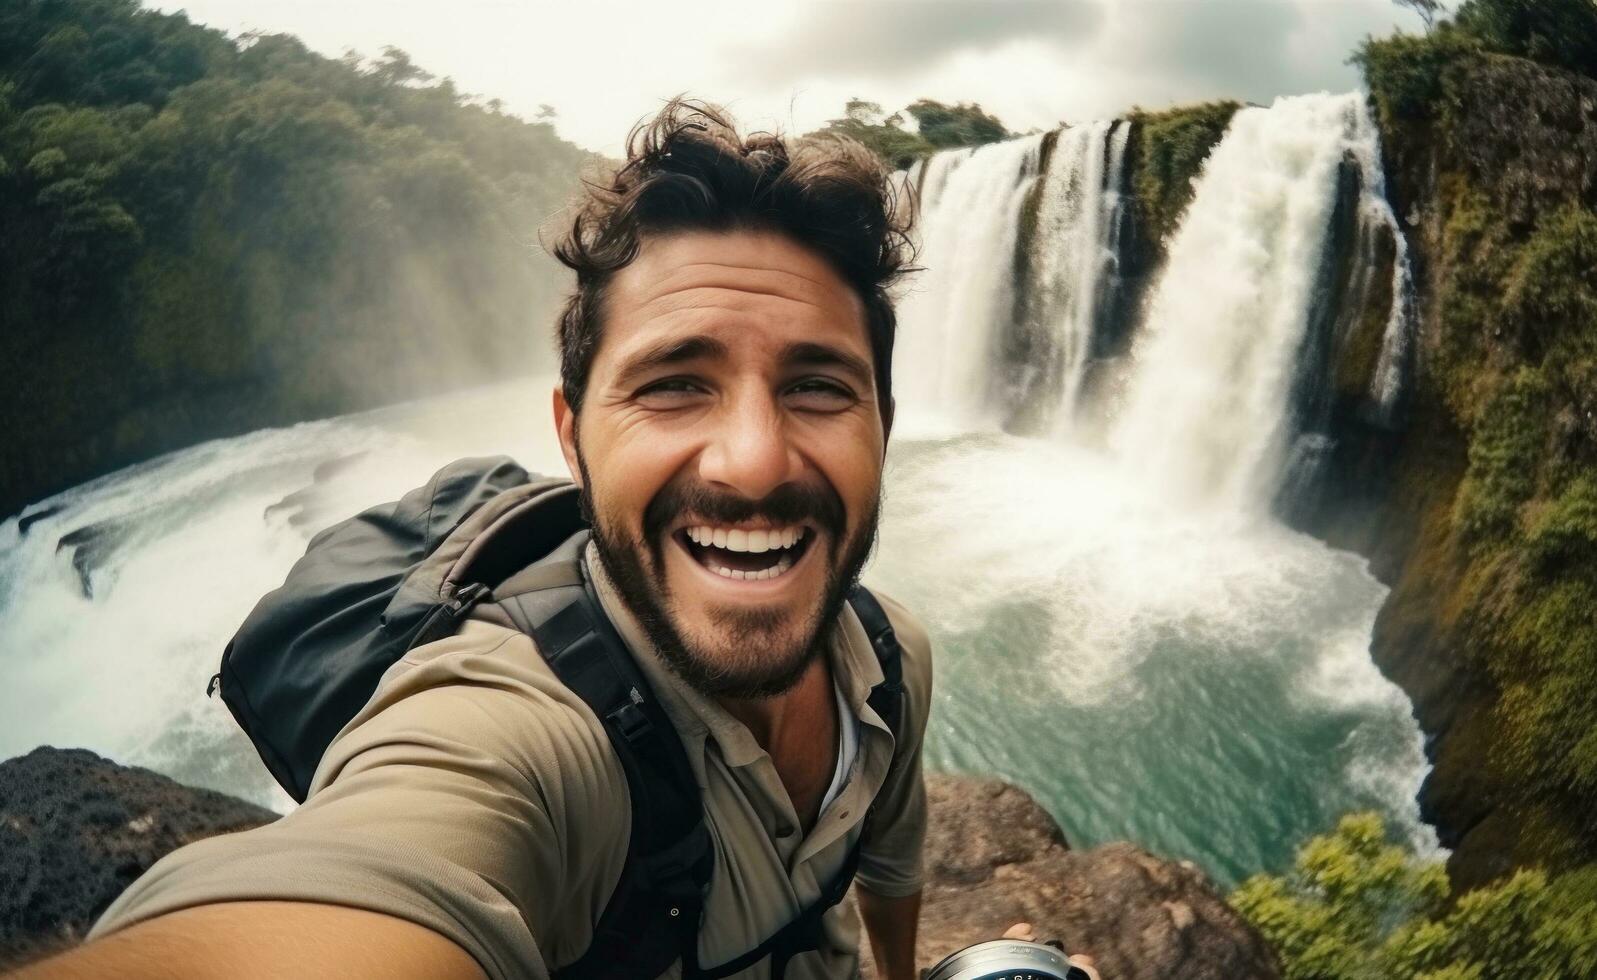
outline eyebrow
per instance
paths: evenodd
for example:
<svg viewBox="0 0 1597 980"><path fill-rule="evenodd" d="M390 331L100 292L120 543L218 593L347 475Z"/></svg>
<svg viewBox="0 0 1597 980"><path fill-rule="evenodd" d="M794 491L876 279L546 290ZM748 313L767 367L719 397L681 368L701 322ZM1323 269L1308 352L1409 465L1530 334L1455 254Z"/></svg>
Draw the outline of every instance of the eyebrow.
<svg viewBox="0 0 1597 980"><path fill-rule="evenodd" d="M663 367L705 358L724 358L728 352L725 344L713 338L700 336L667 340L645 349L624 362L617 375L619 383L626 384L638 376Z"/></svg>
<svg viewBox="0 0 1597 980"><path fill-rule="evenodd" d="M694 337L669 339L642 350L625 361L617 373L618 383L624 385L640 376L661 368L702 359L724 358L729 355L727 345L712 337ZM854 354L823 343L805 341L786 344L781 353L781 361L788 366L835 367L853 375L859 384L874 383L874 375L868 363Z"/></svg>
<svg viewBox="0 0 1597 980"><path fill-rule="evenodd" d="M834 366L854 375L859 383L868 384L874 382L874 375L868 363L856 355L829 345L813 342L798 342L787 345L782 352L782 362L791 365Z"/></svg>

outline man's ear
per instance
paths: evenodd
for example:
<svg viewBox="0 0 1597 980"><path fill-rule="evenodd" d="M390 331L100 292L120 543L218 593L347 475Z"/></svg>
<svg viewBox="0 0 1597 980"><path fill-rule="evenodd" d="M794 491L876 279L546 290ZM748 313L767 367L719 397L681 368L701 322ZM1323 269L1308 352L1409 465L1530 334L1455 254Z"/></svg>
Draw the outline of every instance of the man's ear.
<svg viewBox="0 0 1597 980"><path fill-rule="evenodd" d="M894 419L896 415L896 396L890 396L886 409L886 413L883 419L884 437L884 452L889 440Z"/></svg>
<svg viewBox="0 0 1597 980"><path fill-rule="evenodd" d="M578 485L582 485L582 469L578 461L576 435L576 420L577 414L571 407L565 397L563 386L557 384L553 390L553 414L558 440L572 480Z"/></svg>

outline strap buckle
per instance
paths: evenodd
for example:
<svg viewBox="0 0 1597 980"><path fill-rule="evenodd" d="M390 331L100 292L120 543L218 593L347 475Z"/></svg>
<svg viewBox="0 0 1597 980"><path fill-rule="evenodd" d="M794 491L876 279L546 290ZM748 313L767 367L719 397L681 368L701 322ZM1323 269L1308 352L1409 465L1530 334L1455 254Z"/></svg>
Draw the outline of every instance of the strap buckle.
<svg viewBox="0 0 1597 980"><path fill-rule="evenodd" d="M652 733L653 727L640 705L641 698L634 687L632 693L635 699L608 713L607 718L630 744Z"/></svg>

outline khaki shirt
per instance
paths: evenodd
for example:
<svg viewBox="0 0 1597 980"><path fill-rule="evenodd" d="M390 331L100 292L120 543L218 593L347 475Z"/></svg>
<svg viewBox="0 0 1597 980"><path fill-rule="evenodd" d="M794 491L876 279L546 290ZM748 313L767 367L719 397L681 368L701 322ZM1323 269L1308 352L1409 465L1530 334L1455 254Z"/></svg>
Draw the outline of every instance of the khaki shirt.
<svg viewBox="0 0 1597 980"><path fill-rule="evenodd" d="M95 925L91 939L187 906L238 900L291 900L359 907L413 921L445 935L472 954L491 978L542 977L582 955L623 867L632 819L627 783L604 730L589 708L556 678L527 635L513 629L500 609L481 607L454 636L418 647L387 671L367 706L342 730L323 757L305 804L272 825L195 842L168 855L132 884ZM701 787L716 862L699 939L699 962L709 969L754 948L811 905L841 868L873 799L879 804L870 839L863 842L857 880L877 895L902 896L919 891L926 810L920 751L933 680L925 629L900 605L879 595L903 647L905 745L892 772L893 736L865 699L882 674L864 630L848 605L833 627L827 650L835 680L859 721L860 749L843 788L806 836L771 760L744 725L667 670L588 549L586 559L604 609L635 656L675 725ZM822 949L794 957L786 974L794 980L852 977L858 969L858 922L843 905L824 916ZM769 957L741 976L769 977Z"/></svg>

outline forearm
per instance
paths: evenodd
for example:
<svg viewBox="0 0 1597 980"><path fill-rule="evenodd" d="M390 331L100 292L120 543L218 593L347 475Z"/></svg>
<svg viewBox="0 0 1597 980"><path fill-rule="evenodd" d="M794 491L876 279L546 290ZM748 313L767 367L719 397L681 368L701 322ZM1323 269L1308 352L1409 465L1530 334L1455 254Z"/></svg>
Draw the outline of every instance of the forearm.
<svg viewBox="0 0 1597 980"><path fill-rule="evenodd" d="M449 939L422 926L386 915L345 907L291 902L234 902L192 908L152 919L22 970L10 980L84 980L109 976L124 980L177 980L223 976L244 980L294 976L367 976L451 980L482 980L484 973L473 958Z"/></svg>
<svg viewBox="0 0 1597 980"><path fill-rule="evenodd" d="M883 980L917 980L916 946L918 921L922 895L920 891L901 897L879 896L860 885L855 888L861 917L870 940L878 975Z"/></svg>

